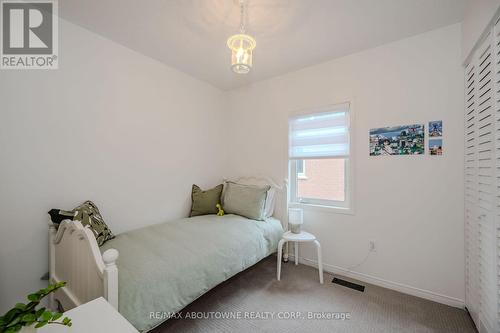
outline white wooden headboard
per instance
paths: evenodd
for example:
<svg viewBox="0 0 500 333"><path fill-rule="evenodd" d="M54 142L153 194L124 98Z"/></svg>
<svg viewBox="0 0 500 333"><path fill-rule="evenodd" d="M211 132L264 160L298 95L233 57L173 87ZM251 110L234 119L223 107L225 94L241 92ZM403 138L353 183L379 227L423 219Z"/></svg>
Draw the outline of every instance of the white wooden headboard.
<svg viewBox="0 0 500 333"><path fill-rule="evenodd" d="M49 307L54 310L58 308L57 302L66 311L101 296L105 297L111 305L118 309L118 270L116 264L119 254L116 249L109 249L101 255L96 239L90 229L83 227L80 221L63 220L57 229L53 223L49 220L49 269L50 283L55 283L63 281L67 282L66 286L60 289L54 294L50 294Z"/></svg>

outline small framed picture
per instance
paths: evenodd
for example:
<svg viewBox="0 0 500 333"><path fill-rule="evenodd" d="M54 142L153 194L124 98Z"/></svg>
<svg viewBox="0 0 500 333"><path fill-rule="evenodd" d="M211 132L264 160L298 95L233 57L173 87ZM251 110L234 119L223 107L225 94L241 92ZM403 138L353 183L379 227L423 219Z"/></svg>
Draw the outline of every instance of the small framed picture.
<svg viewBox="0 0 500 333"><path fill-rule="evenodd" d="M442 155L443 153L442 142L442 138L436 139L431 139L433 138L429 139L429 149L430 155Z"/></svg>
<svg viewBox="0 0 500 333"><path fill-rule="evenodd" d="M443 135L443 130L442 121L430 121L428 130L429 132L429 137L442 137Z"/></svg>

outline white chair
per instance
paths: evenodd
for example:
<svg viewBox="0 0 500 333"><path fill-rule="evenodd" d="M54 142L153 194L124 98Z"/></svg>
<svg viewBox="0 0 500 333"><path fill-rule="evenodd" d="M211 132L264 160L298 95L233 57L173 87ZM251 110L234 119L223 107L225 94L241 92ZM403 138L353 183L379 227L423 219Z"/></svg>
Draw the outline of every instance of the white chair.
<svg viewBox="0 0 500 333"><path fill-rule="evenodd" d="M295 254L295 265L298 265L298 244L302 242L313 242L316 246L317 250L317 254L319 274L320 283L323 284L323 272L322 261L321 246L319 242L313 234L303 231L297 234L288 231L283 234L283 238L279 241L278 246L277 271L277 280L280 281L282 256L283 246L285 242L294 242Z"/></svg>

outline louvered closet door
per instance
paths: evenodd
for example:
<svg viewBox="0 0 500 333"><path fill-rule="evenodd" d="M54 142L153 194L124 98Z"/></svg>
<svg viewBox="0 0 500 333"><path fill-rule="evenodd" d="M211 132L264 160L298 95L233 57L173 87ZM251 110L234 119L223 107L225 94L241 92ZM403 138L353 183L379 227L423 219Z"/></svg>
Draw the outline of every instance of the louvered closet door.
<svg viewBox="0 0 500 333"><path fill-rule="evenodd" d="M499 333L500 319L499 295L500 285L499 249L500 229L498 228L500 219L500 111L499 107L500 91L500 37L499 33L500 25L497 25L477 49L465 71L465 207L466 305L480 332Z"/></svg>
<svg viewBox="0 0 500 333"><path fill-rule="evenodd" d="M494 68L492 44L492 35L490 35L478 50L477 83L477 112L478 182L479 228L478 232L479 250L479 323L480 331L491 332L498 332L498 281L496 244L497 240L496 224L497 214L497 176L496 121L496 114L494 110L494 93L493 86Z"/></svg>
<svg viewBox="0 0 500 333"><path fill-rule="evenodd" d="M496 332L500 332L500 23L498 20L493 30L492 45L492 106L494 111L496 123L496 195L495 208L496 212L495 217L495 221L493 226L494 230L494 244L492 244L494 256L493 263L495 267L493 274L495 275L496 293L495 291L496 298L495 325Z"/></svg>
<svg viewBox="0 0 500 333"><path fill-rule="evenodd" d="M466 305L474 321L478 324L479 302L479 280L478 223L478 184L477 133L476 86L476 64L473 62L466 67L465 74L465 142L465 225L465 270L466 293Z"/></svg>

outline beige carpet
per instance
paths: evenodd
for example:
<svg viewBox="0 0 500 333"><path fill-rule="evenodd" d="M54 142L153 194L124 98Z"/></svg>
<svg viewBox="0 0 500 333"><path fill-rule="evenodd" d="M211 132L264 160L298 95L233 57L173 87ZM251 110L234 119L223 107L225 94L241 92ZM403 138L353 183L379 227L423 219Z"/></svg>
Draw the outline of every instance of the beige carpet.
<svg viewBox="0 0 500 333"><path fill-rule="evenodd" d="M171 319L154 330L153 333L212 332L371 332L389 333L394 332L447 332L451 333L468 332L475 332L474 326L465 311L386 289L371 285L367 285L364 293L331 283L332 275L325 273L325 285L319 285L317 270L304 265L294 266L292 262L282 265L282 281L276 281L276 256L271 256L215 288L184 309L181 314L185 317L187 313L196 312L196 315L213 316L226 315L255 316L250 319L231 318L227 319ZM338 313L349 313L350 318L345 320L333 319L308 320L309 312L334 316ZM263 316L288 316L292 312L299 312L299 317L295 319L264 319Z"/></svg>

